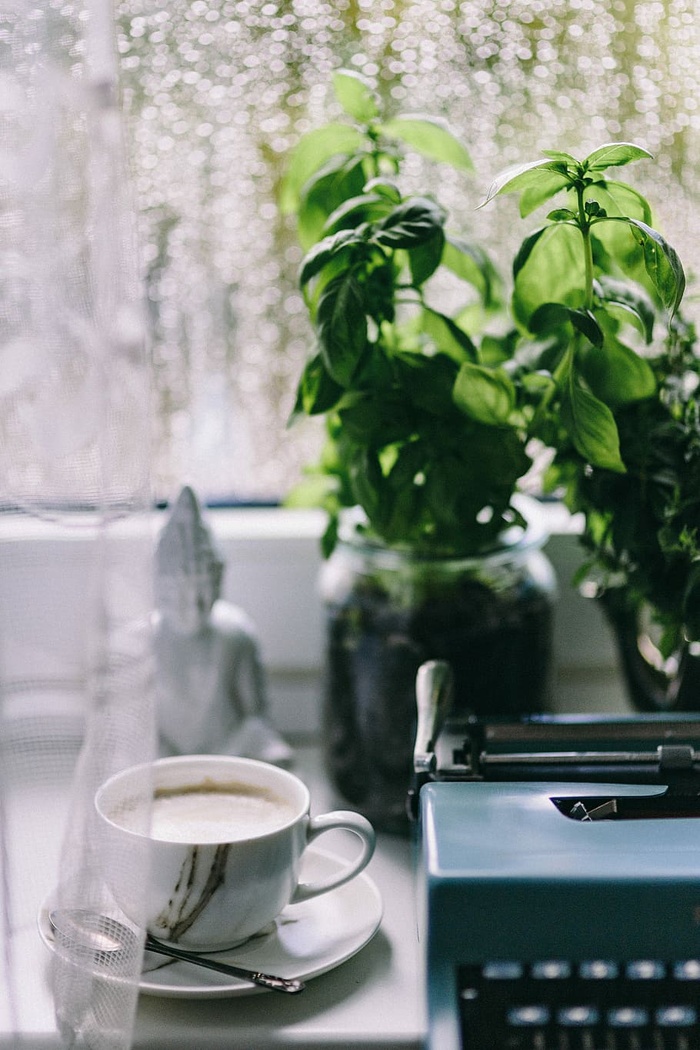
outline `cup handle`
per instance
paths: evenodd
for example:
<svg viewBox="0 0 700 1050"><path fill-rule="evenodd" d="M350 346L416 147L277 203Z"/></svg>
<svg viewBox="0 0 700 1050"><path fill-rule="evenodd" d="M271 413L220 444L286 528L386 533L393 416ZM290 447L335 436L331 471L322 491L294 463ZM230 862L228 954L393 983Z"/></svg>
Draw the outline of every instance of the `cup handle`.
<svg viewBox="0 0 700 1050"><path fill-rule="evenodd" d="M327 831L338 829L351 831L360 838L362 845L360 853L337 873L327 879L311 883L299 883L289 903L299 903L343 885L360 873L367 866L374 852L376 841L375 831L369 821L358 813L340 810L310 818L307 827L307 845Z"/></svg>

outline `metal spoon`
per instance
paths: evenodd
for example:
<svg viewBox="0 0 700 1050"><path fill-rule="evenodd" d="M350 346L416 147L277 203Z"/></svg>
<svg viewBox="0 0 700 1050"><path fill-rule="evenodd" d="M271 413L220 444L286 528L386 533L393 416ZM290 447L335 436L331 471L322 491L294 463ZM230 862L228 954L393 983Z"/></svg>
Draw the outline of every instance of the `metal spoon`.
<svg viewBox="0 0 700 1050"><path fill-rule="evenodd" d="M136 947L136 934L123 924L112 918L99 913L83 909L59 910L49 912L49 919L52 927L64 946L73 950L86 952L98 962L107 964L119 954L126 955ZM268 989L294 994L303 990L305 986L301 980L285 978L210 959L198 953L164 944L147 933L145 941L146 950L249 981Z"/></svg>

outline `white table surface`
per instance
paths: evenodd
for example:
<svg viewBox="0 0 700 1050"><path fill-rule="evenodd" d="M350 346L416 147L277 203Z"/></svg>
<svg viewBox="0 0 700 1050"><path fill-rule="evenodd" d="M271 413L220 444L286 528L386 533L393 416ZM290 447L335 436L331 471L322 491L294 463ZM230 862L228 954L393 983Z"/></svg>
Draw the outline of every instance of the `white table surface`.
<svg viewBox="0 0 700 1050"><path fill-rule="evenodd" d="M141 995L138 1003L134 1043L136 1050L259 1050L283 1047L335 1050L360 1047L372 1050L418 1050L423 1044L425 1025L424 993L417 928L414 871L414 845L409 839L380 835L377 850L367 871L379 889L385 906L379 933L357 955L330 972L309 981L301 996L286 997L269 993L218 1000L184 1000ZM51 887L38 878L27 878L14 871L14 880L23 896L22 923L13 940L12 962L19 1005L16 1032L0 999L0 1047L4 1050L45 1050L59 1046L48 979L49 956L38 935L33 916ZM25 789L21 803L13 808L12 820L36 819L39 813L49 825L60 826L60 811L66 807L67 790L40 784L35 790ZM310 747L298 748L295 771L310 785L314 813L337 807L323 775L317 751ZM28 870L47 871L47 856L57 858L59 844L43 837L35 845L43 863L32 866L32 856L23 857ZM323 838L323 848L340 853L351 847L344 833L334 832Z"/></svg>

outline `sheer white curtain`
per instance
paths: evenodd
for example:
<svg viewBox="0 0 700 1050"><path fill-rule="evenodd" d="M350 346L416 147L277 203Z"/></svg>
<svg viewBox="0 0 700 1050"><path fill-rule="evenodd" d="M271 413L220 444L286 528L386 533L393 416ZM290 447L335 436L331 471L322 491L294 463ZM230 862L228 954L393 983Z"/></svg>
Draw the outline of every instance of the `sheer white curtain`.
<svg viewBox="0 0 700 1050"><path fill-rule="evenodd" d="M119 1050L131 1045L142 941L107 970L72 947L41 945L38 924L47 940L46 911L49 906L90 908L124 920L108 892L110 867L119 864L142 865L145 886L148 857L104 856L94 818L93 799L98 784L121 767L150 758L155 751L149 616L152 605L151 539L141 524L149 509L150 396L132 216L122 143L111 12L107 0L58 4L48 0L0 0L0 1045L49 1045Z"/></svg>

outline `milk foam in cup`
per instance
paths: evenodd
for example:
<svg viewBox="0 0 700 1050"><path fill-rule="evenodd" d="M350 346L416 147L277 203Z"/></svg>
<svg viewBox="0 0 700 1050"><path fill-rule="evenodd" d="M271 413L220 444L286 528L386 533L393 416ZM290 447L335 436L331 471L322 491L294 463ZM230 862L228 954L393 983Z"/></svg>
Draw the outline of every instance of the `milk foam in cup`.
<svg viewBox="0 0 700 1050"><path fill-rule="evenodd" d="M374 850L375 834L367 819L351 811L338 811L310 818L310 794L301 780L290 772L264 762L236 757L193 755L163 759L124 770L108 780L95 795L103 856L109 858L105 876L117 902L128 917L159 939L197 951L213 951L231 947L265 928L287 905L310 899L346 883L366 867ZM299 867L305 847L325 831L340 828L359 836L361 847L357 856L330 878L318 883L299 883ZM146 853L151 871L146 887L142 875Z"/></svg>
<svg viewBox="0 0 700 1050"><path fill-rule="evenodd" d="M151 810L150 837L164 841L207 842L233 841L279 827L294 817L294 807L279 795L268 789L252 789L239 782L204 784L193 789L166 789L155 792Z"/></svg>

